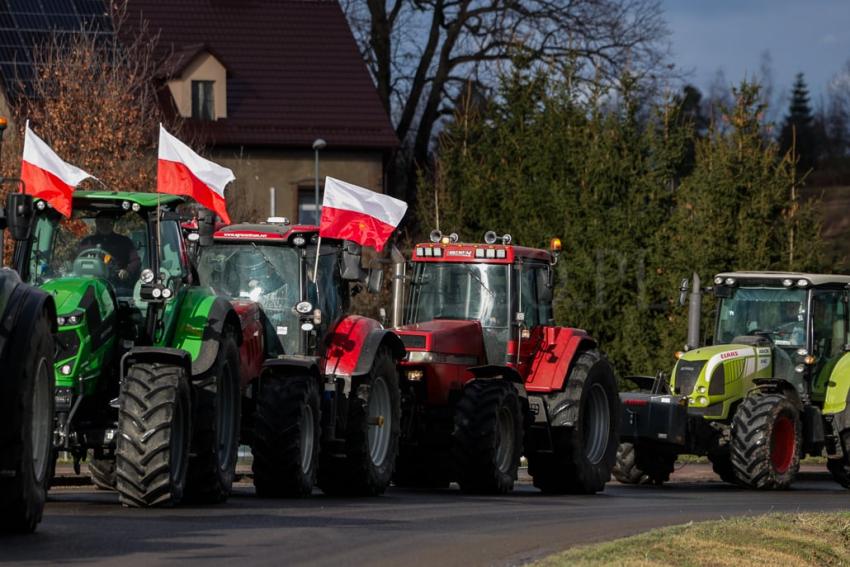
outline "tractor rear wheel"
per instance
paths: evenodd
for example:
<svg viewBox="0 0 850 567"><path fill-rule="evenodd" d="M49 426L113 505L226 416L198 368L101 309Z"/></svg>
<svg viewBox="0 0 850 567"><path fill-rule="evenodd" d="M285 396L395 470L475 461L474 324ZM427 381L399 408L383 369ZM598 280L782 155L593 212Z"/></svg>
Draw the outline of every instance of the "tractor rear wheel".
<svg viewBox="0 0 850 567"><path fill-rule="evenodd" d="M89 475L94 485L101 490L115 490L116 480L116 467L115 460L103 459L98 459L93 457L87 460Z"/></svg>
<svg viewBox="0 0 850 567"><path fill-rule="evenodd" d="M238 455L241 419L240 368L239 352L235 336L232 331L226 330L220 343L214 364L192 384L194 399L192 448L188 468L186 483L186 500L196 503L217 503L226 500L231 491Z"/></svg>
<svg viewBox="0 0 850 567"><path fill-rule="evenodd" d="M550 405L555 411L574 412L571 426L551 425L552 452L529 451L529 472L533 477L534 485L544 492L589 494L601 491L609 479L616 460L620 413L617 387L612 367L597 349L591 349L578 354L569 373L564 391L550 397ZM557 413L553 419L559 420Z"/></svg>
<svg viewBox="0 0 850 567"><path fill-rule="evenodd" d="M677 456L675 452L661 449L652 451L649 447L639 446L632 443L621 443L617 448L616 461L612 473L615 479L624 484L652 484L660 486L669 479L674 469Z"/></svg>
<svg viewBox="0 0 850 567"><path fill-rule="evenodd" d="M180 366L156 363L138 363L130 367L121 386L116 454L116 487L122 505L130 507L147 507L179 503L183 497L191 438L191 395L185 370Z"/></svg>
<svg viewBox="0 0 850 567"><path fill-rule="evenodd" d="M466 384L455 411L454 446L454 460L458 482L463 492L498 494L508 492L513 488L522 451L523 427L523 418L518 394L513 384L504 380L476 380Z"/></svg>
<svg viewBox="0 0 850 567"><path fill-rule="evenodd" d="M400 395L398 374L394 360L388 347L381 347L377 353L370 372L354 382L349 396L344 457L329 455L320 456L318 483L323 492L333 495L372 496L382 494L390 483L398 450L400 430Z"/></svg>
<svg viewBox="0 0 850 567"><path fill-rule="evenodd" d="M786 489L791 485L799 469L801 433L801 425L797 407L785 396L771 393L754 395L747 398L740 404L733 421L731 443L731 462L737 481L741 484L756 489Z"/></svg>
<svg viewBox="0 0 850 567"><path fill-rule="evenodd" d="M50 324L46 315L35 322L33 334L19 333L13 335L8 354L8 370L0 380L0 467L4 473L0 478L0 531L33 532L41 519L47 492L48 470L51 464L54 396L53 338Z"/></svg>
<svg viewBox="0 0 850 567"><path fill-rule="evenodd" d="M258 496L276 498L309 496L312 492L317 470L321 427L319 390L315 378L307 374L290 376L264 376L258 396L255 420L255 435L253 447L253 462L254 484Z"/></svg>

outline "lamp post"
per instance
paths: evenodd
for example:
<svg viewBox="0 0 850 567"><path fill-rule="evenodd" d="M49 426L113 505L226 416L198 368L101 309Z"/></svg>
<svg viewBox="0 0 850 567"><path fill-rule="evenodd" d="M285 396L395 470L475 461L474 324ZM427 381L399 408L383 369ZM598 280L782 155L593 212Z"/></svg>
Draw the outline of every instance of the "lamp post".
<svg viewBox="0 0 850 567"><path fill-rule="evenodd" d="M319 151L325 148L327 144L324 139L318 138L313 142L312 147L315 153L315 222L318 226L320 222L319 213L320 204L319 173Z"/></svg>

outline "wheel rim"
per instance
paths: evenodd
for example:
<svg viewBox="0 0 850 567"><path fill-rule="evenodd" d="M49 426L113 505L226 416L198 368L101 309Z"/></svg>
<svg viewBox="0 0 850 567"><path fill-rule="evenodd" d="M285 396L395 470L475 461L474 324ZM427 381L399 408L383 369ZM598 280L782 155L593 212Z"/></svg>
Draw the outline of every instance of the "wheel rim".
<svg viewBox="0 0 850 567"><path fill-rule="evenodd" d="M312 407L308 404L306 404L302 413L300 426L301 438L301 464L303 473L308 474L311 472L314 446L314 415Z"/></svg>
<svg viewBox="0 0 850 567"><path fill-rule="evenodd" d="M217 410L216 423L218 435L218 446L219 466L223 472L229 468L234 456L235 445L234 441L235 425L233 417L236 406L236 402L232 385L234 381L229 362L224 364L217 386Z"/></svg>
<svg viewBox="0 0 850 567"><path fill-rule="evenodd" d="M387 456L391 436L392 410L389 389L383 377L376 377L373 381L370 393L368 407L368 441L371 460L375 466L382 466Z"/></svg>
<svg viewBox="0 0 850 567"><path fill-rule="evenodd" d="M37 482L41 483L45 478L47 471L47 465L50 459L51 441L51 432L52 416L50 410L50 370L46 358L40 358L34 379L32 402L32 413L31 436L33 464L33 471Z"/></svg>
<svg viewBox="0 0 850 567"><path fill-rule="evenodd" d="M496 441L496 463L500 472L505 473L509 471L512 465L515 446L515 434L514 417L509 408L503 406L499 409L498 420L498 426L496 429L498 437Z"/></svg>
<svg viewBox="0 0 850 567"><path fill-rule="evenodd" d="M186 464L185 457L185 450L188 444L187 436L188 432L186 420L186 409L184 406L184 398L178 397L175 402L171 424L171 429L169 453L170 459L170 476L172 485L178 485L182 481Z"/></svg>
<svg viewBox="0 0 850 567"><path fill-rule="evenodd" d="M796 444L796 429L792 420L788 417L784 415L779 415L774 423L772 434L771 453L771 461L776 472L781 474L787 471L790 467L793 460L794 452Z"/></svg>
<svg viewBox="0 0 850 567"><path fill-rule="evenodd" d="M607 396L604 387L598 383L594 383L588 392L583 421L585 454L590 463L597 464L602 460L606 452L609 440L610 420L610 410Z"/></svg>

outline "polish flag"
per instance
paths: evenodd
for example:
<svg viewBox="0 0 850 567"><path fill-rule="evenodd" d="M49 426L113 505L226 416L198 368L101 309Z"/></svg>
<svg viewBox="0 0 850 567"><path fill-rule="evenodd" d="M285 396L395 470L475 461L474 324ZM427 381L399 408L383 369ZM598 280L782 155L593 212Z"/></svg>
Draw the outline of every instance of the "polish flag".
<svg viewBox="0 0 850 567"><path fill-rule="evenodd" d="M157 180L157 192L190 196L198 203L208 209L213 211L229 225L231 221L227 213L224 192L225 186L236 178L231 170L203 158L178 139L170 134L160 125Z"/></svg>
<svg viewBox="0 0 850 567"><path fill-rule="evenodd" d="M324 189L319 234L323 237L351 240L365 246L371 246L380 251L402 219L408 207L406 202L330 177L326 177Z"/></svg>
<svg viewBox="0 0 850 567"><path fill-rule="evenodd" d="M24 191L28 194L46 201L56 210L66 217L70 217L72 210L72 193L75 187L86 179L95 177L88 173L64 161L41 139L32 132L27 121L25 131L21 176L24 186Z"/></svg>

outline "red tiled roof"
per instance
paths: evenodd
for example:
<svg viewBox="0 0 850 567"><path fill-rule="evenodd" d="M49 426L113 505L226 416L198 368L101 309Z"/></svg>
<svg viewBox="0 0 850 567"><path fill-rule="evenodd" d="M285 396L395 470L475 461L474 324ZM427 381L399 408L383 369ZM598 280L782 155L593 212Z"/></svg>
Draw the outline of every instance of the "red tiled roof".
<svg viewBox="0 0 850 567"><path fill-rule="evenodd" d="M325 138L329 148L389 149L398 146L398 140L363 61L339 4L334 0L129 0L129 22L138 21L139 14L148 21L150 32L160 34L159 55L171 70L186 64L183 59L203 46L216 56L227 69L227 118L205 123L190 121L190 130L196 128L203 141L218 146L243 145L289 146L309 149L316 138Z"/></svg>

